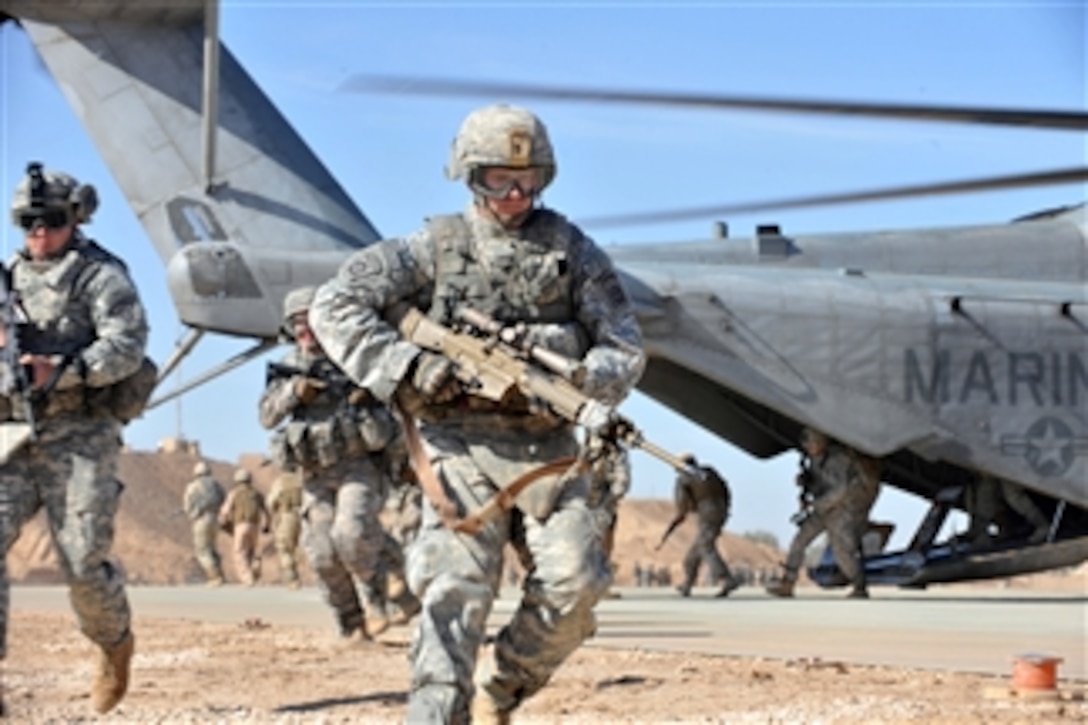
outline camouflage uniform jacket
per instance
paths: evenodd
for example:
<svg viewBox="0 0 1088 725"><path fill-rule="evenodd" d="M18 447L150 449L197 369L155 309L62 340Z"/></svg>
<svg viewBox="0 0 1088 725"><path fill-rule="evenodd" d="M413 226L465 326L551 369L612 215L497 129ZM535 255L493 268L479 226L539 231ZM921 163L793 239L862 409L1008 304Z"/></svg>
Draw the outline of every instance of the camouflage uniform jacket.
<svg viewBox="0 0 1088 725"><path fill-rule="evenodd" d="M874 502L879 490L879 478L861 462L857 456L842 446L830 444L822 456L811 461L812 482L809 489L813 496L813 508L819 514L824 515L831 512L848 510L859 513L866 513Z"/></svg>
<svg viewBox="0 0 1088 725"><path fill-rule="evenodd" d="M206 514L216 515L225 499L225 492L222 486L210 475L200 475L190 482L184 491L183 509L186 515L190 520L194 520Z"/></svg>
<svg viewBox="0 0 1088 725"><path fill-rule="evenodd" d="M22 250L11 263L13 288L19 292L27 323L29 344L23 352L53 355L73 355L72 361L59 377L53 394L45 409L47 418L53 412L78 412L87 402L82 395L86 389L104 389L133 375L142 365L149 330L145 312L123 262L76 231L67 250L58 258L35 262Z"/></svg>
<svg viewBox="0 0 1088 725"><path fill-rule="evenodd" d="M702 517L725 520L729 515L731 503L731 493L725 480L712 468L708 466L698 467L705 474L703 479L682 473L678 474L674 491L674 502L678 516L696 512Z"/></svg>
<svg viewBox="0 0 1088 725"><path fill-rule="evenodd" d="M508 230L483 215L472 203L461 217L454 218L462 231L459 240L433 222L411 236L373 245L351 255L334 278L318 290L311 312L311 323L324 349L345 372L382 400L389 401L421 349L401 337L386 313L414 306L446 325L451 322L457 287L443 277L457 276L466 301L501 322L529 322L531 342L583 361L587 373L583 391L607 403L619 403L637 382L645 364L640 331L627 296L608 257L576 227L551 210L537 209L519 229ZM460 269L449 273L449 258L461 258Z"/></svg>
<svg viewBox="0 0 1088 725"><path fill-rule="evenodd" d="M274 439L274 446L288 445L293 451L291 463L307 471L321 470L383 449L396 434L398 426L389 409L372 397L356 406L347 401L348 391L330 386L320 391L306 404L295 393L295 382L303 376L289 376L270 380L259 402L260 423L266 428L273 428L290 416L290 421L278 442ZM307 371L315 363L331 364L326 355L310 353L296 346L283 358L283 365Z"/></svg>

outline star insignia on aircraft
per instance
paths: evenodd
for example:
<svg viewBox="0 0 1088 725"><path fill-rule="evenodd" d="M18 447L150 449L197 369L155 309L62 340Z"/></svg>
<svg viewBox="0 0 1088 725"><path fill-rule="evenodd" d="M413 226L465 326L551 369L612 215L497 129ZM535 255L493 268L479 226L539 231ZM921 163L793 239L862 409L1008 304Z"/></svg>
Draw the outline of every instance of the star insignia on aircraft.
<svg viewBox="0 0 1088 725"><path fill-rule="evenodd" d="M1002 453L1006 455L1022 455L1034 471L1042 477L1050 477L1062 475L1072 466L1076 456L1088 454L1088 436L1075 436L1073 430L1059 418L1048 416L1036 421L1025 431L1024 435L1003 435L1000 444Z"/></svg>

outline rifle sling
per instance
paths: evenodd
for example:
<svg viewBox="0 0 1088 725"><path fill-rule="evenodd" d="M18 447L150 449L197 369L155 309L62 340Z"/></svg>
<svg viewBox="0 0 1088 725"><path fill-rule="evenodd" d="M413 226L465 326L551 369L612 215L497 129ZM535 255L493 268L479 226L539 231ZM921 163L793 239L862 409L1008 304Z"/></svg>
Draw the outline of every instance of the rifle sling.
<svg viewBox="0 0 1088 725"><path fill-rule="evenodd" d="M424 494L435 510L444 526L453 531L473 536L486 525L513 507L516 497L531 484L549 476L565 473L577 466L580 472L585 468L586 462L574 456L565 457L537 467L521 475L508 485L498 491L478 509L462 518L458 516L456 504L448 497L445 490L424 450L414 418L407 412L399 396L395 402L401 417L410 460Z"/></svg>

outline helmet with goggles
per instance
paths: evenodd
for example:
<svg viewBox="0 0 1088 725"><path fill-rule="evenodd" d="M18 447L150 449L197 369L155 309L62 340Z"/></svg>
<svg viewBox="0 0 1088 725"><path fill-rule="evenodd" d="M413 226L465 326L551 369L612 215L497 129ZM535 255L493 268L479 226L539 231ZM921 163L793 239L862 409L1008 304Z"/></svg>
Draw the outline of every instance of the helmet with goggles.
<svg viewBox="0 0 1088 725"><path fill-rule="evenodd" d="M294 339L296 334L293 328L294 321L301 315L305 315L312 305L313 300L316 294L316 286L305 286L291 291L284 297L283 314L283 323L282 332L287 338Z"/></svg>
<svg viewBox="0 0 1088 725"><path fill-rule="evenodd" d="M286 295L284 300L283 319L285 324L289 324L296 315L307 312L310 308L316 293L316 287L310 286L298 288L293 290Z"/></svg>
<svg viewBox="0 0 1088 725"><path fill-rule="evenodd" d="M40 225L54 230L76 223L88 222L98 205L97 193L93 186L80 183L68 174L43 170L42 163L32 162L27 165L26 175L16 188L11 207L12 222L16 225L28 231Z"/></svg>
<svg viewBox="0 0 1088 725"><path fill-rule="evenodd" d="M473 190L488 196L505 197L516 184L525 195L535 196L554 180L557 170L553 149L545 126L538 117L524 108L500 104L479 109L466 116L453 143L445 175L452 180L465 179ZM528 174L510 173L498 174L494 180L487 179L485 172L494 166L502 170L526 170Z"/></svg>

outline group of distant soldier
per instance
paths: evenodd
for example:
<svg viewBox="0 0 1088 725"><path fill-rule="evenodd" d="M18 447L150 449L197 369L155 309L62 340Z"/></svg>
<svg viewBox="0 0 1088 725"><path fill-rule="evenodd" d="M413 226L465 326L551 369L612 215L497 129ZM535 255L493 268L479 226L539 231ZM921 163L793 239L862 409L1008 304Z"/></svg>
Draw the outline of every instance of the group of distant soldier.
<svg viewBox="0 0 1088 725"><path fill-rule="evenodd" d="M192 480L185 489L182 508L191 523L195 556L210 586L219 586L225 582L221 558L216 545L217 534L222 531L231 537L235 569L242 584L253 586L261 577L260 533L272 533L283 583L294 590L300 585L297 550L301 527L301 486L297 475L287 471L276 477L267 498L255 487L250 471L238 468L233 475L233 487L228 494L212 475L208 465L201 460L194 467Z"/></svg>

